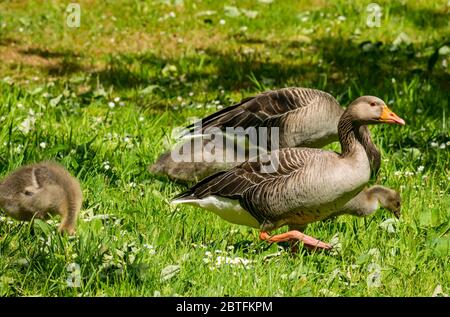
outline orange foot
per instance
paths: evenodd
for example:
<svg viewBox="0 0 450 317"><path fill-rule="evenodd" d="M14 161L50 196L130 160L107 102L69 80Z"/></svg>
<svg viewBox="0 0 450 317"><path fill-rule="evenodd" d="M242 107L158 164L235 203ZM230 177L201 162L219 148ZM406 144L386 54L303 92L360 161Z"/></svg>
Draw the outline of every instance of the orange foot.
<svg viewBox="0 0 450 317"><path fill-rule="evenodd" d="M263 240L273 243L284 242L288 241L292 242L299 241L303 242L304 246L310 249L323 249L328 250L333 249L331 245L323 242L310 236L304 234L297 230L293 230L282 234L271 236L265 231L260 232L259 238Z"/></svg>

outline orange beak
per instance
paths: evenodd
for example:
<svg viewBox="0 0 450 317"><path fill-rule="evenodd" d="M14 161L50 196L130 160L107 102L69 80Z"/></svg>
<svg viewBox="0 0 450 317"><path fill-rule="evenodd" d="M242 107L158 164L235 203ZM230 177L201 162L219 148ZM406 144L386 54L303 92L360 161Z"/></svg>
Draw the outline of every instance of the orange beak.
<svg viewBox="0 0 450 317"><path fill-rule="evenodd" d="M383 108L379 121L385 123L389 123L396 124L405 125L405 121L393 112L385 105Z"/></svg>

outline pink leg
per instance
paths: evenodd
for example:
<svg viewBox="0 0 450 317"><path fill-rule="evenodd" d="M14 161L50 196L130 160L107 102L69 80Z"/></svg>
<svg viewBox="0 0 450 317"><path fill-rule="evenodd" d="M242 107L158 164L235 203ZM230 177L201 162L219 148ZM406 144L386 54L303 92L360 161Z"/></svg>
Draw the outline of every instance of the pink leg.
<svg viewBox="0 0 450 317"><path fill-rule="evenodd" d="M329 250L333 247L329 244L325 243L310 236L304 234L296 230L292 230L285 233L271 236L265 231L260 232L259 238L263 240L273 243L283 242L290 241L302 241L306 248L317 249L322 249Z"/></svg>

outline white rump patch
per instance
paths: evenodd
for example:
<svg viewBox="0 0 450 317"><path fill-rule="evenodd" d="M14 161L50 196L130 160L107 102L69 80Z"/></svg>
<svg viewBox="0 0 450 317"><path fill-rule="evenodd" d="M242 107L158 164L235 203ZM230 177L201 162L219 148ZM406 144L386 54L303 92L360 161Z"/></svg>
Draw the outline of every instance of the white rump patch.
<svg viewBox="0 0 450 317"><path fill-rule="evenodd" d="M187 204L202 208L212 212L219 216L223 219L234 224L243 225L259 229L260 225L258 222L250 213L240 206L239 201L231 199L213 195L212 196L208 196L202 199L183 199L183 198L170 202L173 204Z"/></svg>

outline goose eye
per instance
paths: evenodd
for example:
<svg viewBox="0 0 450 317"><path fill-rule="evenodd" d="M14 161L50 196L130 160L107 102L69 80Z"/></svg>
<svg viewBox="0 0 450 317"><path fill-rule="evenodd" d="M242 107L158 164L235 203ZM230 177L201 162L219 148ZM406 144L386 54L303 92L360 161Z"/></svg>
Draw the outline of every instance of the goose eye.
<svg viewBox="0 0 450 317"><path fill-rule="evenodd" d="M25 191L24 194L28 196L32 196L34 194L30 191Z"/></svg>

